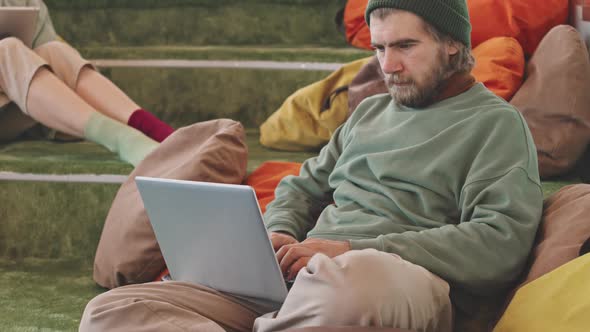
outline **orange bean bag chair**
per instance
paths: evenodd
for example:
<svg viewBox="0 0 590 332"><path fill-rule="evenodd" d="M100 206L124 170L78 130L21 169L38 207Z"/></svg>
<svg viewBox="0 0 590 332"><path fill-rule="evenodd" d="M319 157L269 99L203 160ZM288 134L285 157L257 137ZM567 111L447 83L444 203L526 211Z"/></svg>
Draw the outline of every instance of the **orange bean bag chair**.
<svg viewBox="0 0 590 332"><path fill-rule="evenodd" d="M525 67L525 60L523 50L521 46L516 39L509 37L494 37L482 43L473 49L473 55L476 60L472 73L476 80L483 83L486 87L497 95L509 101L522 85Z"/></svg>
<svg viewBox="0 0 590 332"><path fill-rule="evenodd" d="M503 36L516 38L522 46L527 57L532 54L545 34L553 27L567 22L569 4L568 0L544 0L540 1L522 0L467 0L468 8L472 25L472 48L493 37ZM370 49L370 33L364 19L364 13L368 0L349 0L346 5L343 18L347 42L356 47Z"/></svg>

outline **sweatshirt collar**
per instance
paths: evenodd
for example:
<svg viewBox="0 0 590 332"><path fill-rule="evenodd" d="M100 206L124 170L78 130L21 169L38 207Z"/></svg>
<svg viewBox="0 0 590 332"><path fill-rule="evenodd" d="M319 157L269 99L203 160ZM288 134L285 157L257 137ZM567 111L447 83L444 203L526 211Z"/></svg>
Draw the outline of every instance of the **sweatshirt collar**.
<svg viewBox="0 0 590 332"><path fill-rule="evenodd" d="M459 95L473 87L476 83L474 76L470 73L463 72L454 74L443 84L441 91L438 96L433 99L433 104L452 97Z"/></svg>

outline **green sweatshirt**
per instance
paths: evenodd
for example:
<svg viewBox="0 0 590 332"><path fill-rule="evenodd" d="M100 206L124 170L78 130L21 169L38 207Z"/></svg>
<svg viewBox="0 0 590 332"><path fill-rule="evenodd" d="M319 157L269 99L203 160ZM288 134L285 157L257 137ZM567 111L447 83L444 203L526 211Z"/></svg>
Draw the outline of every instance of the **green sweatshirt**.
<svg viewBox="0 0 590 332"><path fill-rule="evenodd" d="M360 105L347 122L340 127L317 157L307 160L303 165L300 175L284 178L276 189L276 199L267 207L265 222L269 230L287 232L300 240L311 237L350 241L353 249L371 248L397 254L406 260L424 267L449 282L455 292L476 295L487 295L508 286L523 269L541 218L543 197L540 184L535 146L528 128L520 113L479 83L470 90L422 109L413 109L396 105L387 94L370 97Z"/></svg>

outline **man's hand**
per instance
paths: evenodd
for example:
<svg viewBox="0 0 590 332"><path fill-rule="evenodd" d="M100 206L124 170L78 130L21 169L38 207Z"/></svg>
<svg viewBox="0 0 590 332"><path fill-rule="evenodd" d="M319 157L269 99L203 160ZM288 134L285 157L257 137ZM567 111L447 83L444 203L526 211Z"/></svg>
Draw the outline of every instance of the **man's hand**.
<svg viewBox="0 0 590 332"><path fill-rule="evenodd" d="M331 258L342 254L352 249L348 241L337 241L321 239L307 239L301 243L289 244L283 245L277 252L277 258L282 272L287 280L293 280L301 269L306 266L313 255L317 253L322 253Z"/></svg>
<svg viewBox="0 0 590 332"><path fill-rule="evenodd" d="M270 239L274 250L276 252L282 247L285 245L300 243L295 238L290 235L283 233L272 232L270 235Z"/></svg>

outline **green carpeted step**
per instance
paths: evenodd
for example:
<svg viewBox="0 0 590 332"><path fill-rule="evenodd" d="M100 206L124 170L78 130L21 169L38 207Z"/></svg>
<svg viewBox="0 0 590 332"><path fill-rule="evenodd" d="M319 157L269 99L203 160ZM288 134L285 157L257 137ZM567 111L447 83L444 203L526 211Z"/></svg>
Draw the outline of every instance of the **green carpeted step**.
<svg viewBox="0 0 590 332"><path fill-rule="evenodd" d="M254 0L226 1L214 0L160 1L83 1L47 0L56 31L66 40L76 46L132 46L155 45L284 45L316 45L341 47L346 45L343 34L337 30L334 20L336 13L344 6L345 0L323 0L319 1L297 0L286 1L266 0Z"/></svg>
<svg viewBox="0 0 590 332"><path fill-rule="evenodd" d="M7 181L2 181L0 187L0 198L2 202L0 213L0 257L18 260L28 257L53 258L63 258L80 257L88 260L93 257L107 212L120 185L112 184L65 183Z"/></svg>
<svg viewBox="0 0 590 332"><path fill-rule="evenodd" d="M373 55L371 51L349 48L321 47L306 46L298 47L287 47L279 45L273 46L208 46L130 46L126 47L120 46L116 47L110 46L88 46L79 48L80 54L89 59L175 59L198 60L241 60L291 61L304 62L331 62L344 63Z"/></svg>
<svg viewBox="0 0 590 332"><path fill-rule="evenodd" d="M232 61L256 60L273 61L272 64L284 67L295 65L284 61L311 62L316 65L329 65L330 70L301 70L297 65L294 69L205 68L133 67L133 61L121 67L101 67L101 71L141 105L176 126L223 117L230 118L240 121L247 127L257 127L284 102L286 98L298 89L324 78L339 64L367 57L372 53L350 49L308 48L300 50L288 48L240 47L233 48L219 47L151 47L86 48L82 50L82 54L89 59L123 60L128 59L159 59L165 62L172 60L219 60Z"/></svg>
<svg viewBox="0 0 590 332"><path fill-rule="evenodd" d="M285 99L295 91L328 76L330 72L322 71L305 71L283 70L197 68L196 68L106 68L100 70L143 107L153 112L165 121L177 127L186 125L199 121L221 118L230 118L241 122L247 127L256 128L274 112L278 109Z"/></svg>
<svg viewBox="0 0 590 332"><path fill-rule="evenodd" d="M116 8L161 8L178 7L199 5L200 6L225 6L238 3L259 4L265 4L270 3L288 5L317 5L317 0L44 0L51 8L70 9L93 9ZM323 0L326 5L331 2L339 4L344 4L344 0Z"/></svg>
<svg viewBox="0 0 590 332"><path fill-rule="evenodd" d="M42 174L128 174L134 169L131 165L122 161L115 155L102 146L86 141L71 143L62 143L47 141L19 141L5 145L0 145L0 172L34 173Z"/></svg>

